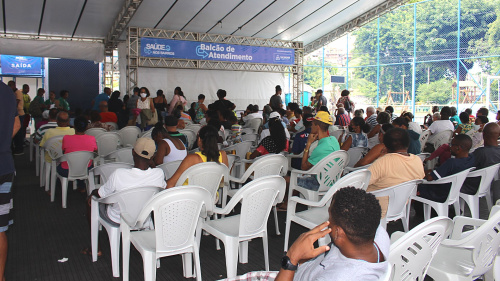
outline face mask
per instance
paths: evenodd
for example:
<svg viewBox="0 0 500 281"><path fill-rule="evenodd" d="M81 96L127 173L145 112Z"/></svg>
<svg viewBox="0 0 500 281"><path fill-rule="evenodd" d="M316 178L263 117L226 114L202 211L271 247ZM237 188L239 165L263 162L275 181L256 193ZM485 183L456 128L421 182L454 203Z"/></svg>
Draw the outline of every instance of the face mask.
<svg viewBox="0 0 500 281"><path fill-rule="evenodd" d="M474 130L479 130L481 126L479 125L474 124L473 126Z"/></svg>
<svg viewBox="0 0 500 281"><path fill-rule="evenodd" d="M142 98L146 98L147 96L147 94L146 93L142 93L140 94Z"/></svg>

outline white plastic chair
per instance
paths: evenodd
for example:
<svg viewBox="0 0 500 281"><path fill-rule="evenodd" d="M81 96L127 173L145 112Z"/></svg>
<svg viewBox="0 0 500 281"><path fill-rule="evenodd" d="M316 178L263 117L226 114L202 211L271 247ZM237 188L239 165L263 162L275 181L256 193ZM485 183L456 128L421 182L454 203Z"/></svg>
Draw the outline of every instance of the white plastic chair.
<svg viewBox="0 0 500 281"><path fill-rule="evenodd" d="M246 154L251 151L252 143L251 141L244 141L224 148L222 149L227 152L235 151L235 155L239 157L240 160L245 159L246 159ZM236 161L234 165L236 169L233 169L233 173L232 174L236 175L238 178L241 174L241 170L242 170L240 166L241 165L241 161Z"/></svg>
<svg viewBox="0 0 500 281"><path fill-rule="evenodd" d="M301 198L297 196L289 196L288 200L286 221L285 238L284 250L286 253L288 247L291 223L294 222L309 229L313 228L329 219L329 214L328 209L331 202L331 198L338 189L349 186L365 190L367 189L371 174L369 170L358 170L343 177L338 180L319 201L314 201ZM304 211L296 212L297 203L310 207ZM326 245L327 243L326 236L317 242L321 245Z"/></svg>
<svg viewBox="0 0 500 281"><path fill-rule="evenodd" d="M390 248L388 260L392 267L391 280L398 281L423 281L430 264L434 257L440 244L451 231L453 224L449 218L440 216L424 222L420 224L407 233L399 232L395 232L390 239L393 241Z"/></svg>
<svg viewBox="0 0 500 281"><path fill-rule="evenodd" d="M74 151L76 152L67 153L56 159L58 163L66 161L69 167L68 172L68 177L62 177L59 173L55 172L57 177L61 182L62 192L62 208L67 208L67 191L68 181L74 181L73 184L75 190L76 188L76 180L88 180L88 165L90 161L94 158L94 153L87 151ZM51 202L54 202L55 196L55 188L56 186L55 181L51 183Z"/></svg>
<svg viewBox="0 0 500 281"><path fill-rule="evenodd" d="M34 141L35 134L31 134L29 140L29 150L30 162L33 162L34 146L35 146ZM37 170L37 174L38 176L38 172Z"/></svg>
<svg viewBox="0 0 500 281"><path fill-rule="evenodd" d="M353 168L355 167L345 167L344 170L344 175L348 175L346 174L359 170L366 169L372 165L374 163L370 163L370 164L363 166Z"/></svg>
<svg viewBox="0 0 500 281"><path fill-rule="evenodd" d="M182 129L184 130L179 130L179 134L180 133L186 136L188 144L187 150L191 150L194 145L194 144L196 141L197 135L194 131L187 129Z"/></svg>
<svg viewBox="0 0 500 281"><path fill-rule="evenodd" d="M429 136L430 139L426 142L433 144L435 149L438 149L441 145L450 143L453 132L453 131L449 130L445 130L435 135ZM429 170L433 170L436 165L438 161L437 157L435 159L428 161L426 165L426 169Z"/></svg>
<svg viewBox="0 0 500 281"><path fill-rule="evenodd" d="M437 251L436 255L431 263L427 274L435 280L474 280L480 277L492 269L494 260L497 255L498 249L500 245L500 212L497 212L487 220L482 220L459 216L454 217L454 227L449 239L443 240ZM464 226L469 226L478 227L476 230L463 232ZM491 210L494 212L496 206Z"/></svg>
<svg viewBox="0 0 500 281"><path fill-rule="evenodd" d="M464 203L468 203L467 204L471 212L471 217L479 220L479 198L485 197L488 208L488 212L492 207L492 197L490 191L491 184L494 178L498 173L500 167L500 163L481 169L472 171L468 174L467 178L480 177L480 183L477 190L476 194L472 195L461 193L459 195L461 200L460 201L461 210L464 211Z"/></svg>
<svg viewBox="0 0 500 281"><path fill-rule="evenodd" d="M199 124L192 124L188 125L184 128L187 129L188 129L192 131L196 134L198 134L199 130L201 129L201 125Z"/></svg>
<svg viewBox="0 0 500 281"><path fill-rule="evenodd" d="M136 219L143 206L152 198L152 196L161 191L163 189L156 187L140 187L136 188L132 188L120 191L101 198L92 197L91 206L91 239L92 261L96 262L98 258L98 239L100 226L103 226L107 230L110 245L111 259L112 265L113 277L120 277L119 265L120 229L120 224L113 222L108 216L101 212L106 212L106 205L114 204L118 204L121 212L126 212L129 217Z"/></svg>
<svg viewBox="0 0 500 281"><path fill-rule="evenodd" d="M238 191L223 209L215 208L214 213L224 215L228 215L240 201L241 203L241 210L240 214L209 221L205 222L202 229L224 242L225 249L227 278L235 277L237 272L238 250L240 250L240 256L246 257L248 248L247 244L249 240L259 237L263 238L265 269L269 271L268 243L267 234L267 223L271 208L277 202L282 201L286 187L285 180L279 176L270 176L253 180Z"/></svg>
<svg viewBox="0 0 500 281"><path fill-rule="evenodd" d="M233 177L229 175L229 182L244 184L253 174L253 179L269 176L276 175L282 175L287 166L288 162L284 156L280 154L267 154L256 159L245 172L242 177L238 178ZM222 207L225 207L227 202L227 196L231 197L235 195L239 189L231 189L229 185L224 185L223 193L222 198ZM276 205L273 205L274 218L275 222L276 235L280 235L277 213Z"/></svg>
<svg viewBox="0 0 500 281"><path fill-rule="evenodd" d="M115 131L119 128L118 127L117 123L113 122L105 122L105 123L110 129L110 131Z"/></svg>
<svg viewBox="0 0 500 281"><path fill-rule="evenodd" d="M49 191L51 182L55 182L56 172L56 163L54 160L58 158L63 155L62 148L62 142L63 136L54 136L46 141L41 152L40 160L43 166L41 173L41 178L43 174L42 186L45 186L45 191ZM51 159L51 162L47 162L45 158L45 151Z"/></svg>
<svg viewBox="0 0 500 281"><path fill-rule="evenodd" d="M245 128L250 128L254 130L254 133L257 133L262 125L263 118L255 118L253 119L249 120L247 124L244 125Z"/></svg>
<svg viewBox="0 0 500 281"><path fill-rule="evenodd" d="M110 161L126 163L134 164L133 156L132 151L133 147L126 147L114 151L102 157L105 160L110 160Z"/></svg>
<svg viewBox="0 0 500 281"><path fill-rule="evenodd" d="M376 196L377 198L388 197L388 202L387 211L385 217L381 219L381 224L385 229L388 221L395 221L401 218L403 226L405 232L408 232L409 228L409 208L409 202L410 196L416 194L416 189L419 184L423 182L423 180L414 180L405 182L398 185L374 191L370 192L372 194Z"/></svg>
<svg viewBox="0 0 500 281"><path fill-rule="evenodd" d="M163 163L163 164L157 166L157 168L161 168L164 172L165 178L166 180L173 176L173 175L179 167L182 162L182 160L178 160L176 161L172 161L167 163Z"/></svg>
<svg viewBox="0 0 500 281"><path fill-rule="evenodd" d="M257 131L252 128L242 128L241 130L241 134L255 134L259 131Z"/></svg>
<svg viewBox="0 0 500 281"><path fill-rule="evenodd" d="M239 157L235 155L231 154L226 154L228 159L228 167L230 171L234 165L234 163L238 162L239 161L240 161Z"/></svg>
<svg viewBox="0 0 500 281"><path fill-rule="evenodd" d="M112 173L116 170L121 168L128 169L133 168L134 164L116 162L108 163L94 167L89 172L87 194L90 195L93 190L98 188L107 181ZM99 180L97 183L95 180L97 176Z"/></svg>
<svg viewBox="0 0 500 281"><path fill-rule="evenodd" d="M91 129L87 129L85 132L86 135L90 135L95 137L96 139L100 134L108 132L103 128L89 128Z"/></svg>
<svg viewBox="0 0 500 281"><path fill-rule="evenodd" d="M424 203L424 219L429 221L431 213L431 207L436 210L437 216L448 216L448 206L453 204L456 214L459 214L460 209L459 202L459 195L460 189L469 173L473 168L471 168L463 171L440 179L433 181L429 181L423 180L422 184L433 185L451 183L450 191L448 196L444 203L434 201L414 195L412 195L409 199Z"/></svg>
<svg viewBox="0 0 500 281"><path fill-rule="evenodd" d="M420 138L419 138L421 146L421 151L424 151L425 145L428 139L431 134L431 132L430 130L426 130L424 131L420 134Z"/></svg>
<svg viewBox="0 0 500 281"><path fill-rule="evenodd" d="M242 141L252 141L254 147L255 146L257 145L258 136L257 134L243 134L240 136Z"/></svg>
<svg viewBox="0 0 500 281"><path fill-rule="evenodd" d="M360 159L364 157L364 156L368 150L368 148L360 147L352 147L347 150L347 152L349 155L349 161L347 165L347 167L354 167L354 166Z"/></svg>
<svg viewBox="0 0 500 281"><path fill-rule="evenodd" d="M421 160L423 163L424 161L424 160L432 154L429 153L421 153L417 155Z"/></svg>
<svg viewBox="0 0 500 281"><path fill-rule="evenodd" d="M96 140L98 148L98 152L100 163L100 164L104 164L105 162L105 156L113 152L118 148L120 139L120 135L118 133L114 132L105 132L96 137Z"/></svg>
<svg viewBox="0 0 500 281"><path fill-rule="evenodd" d="M213 200L211 201L214 205L218 190L223 177L227 179L229 176L229 171L226 165L222 163L208 162L204 162L192 166L185 170L181 175L177 181L175 186L182 186L187 179L189 185L200 186L208 190L211 195Z"/></svg>
<svg viewBox="0 0 500 281"><path fill-rule="evenodd" d="M303 150L300 154L296 154L285 152L283 154L288 160L288 170L290 171L292 170L292 166L291 165L292 159L299 159L303 158ZM311 145L309 151L309 155L311 154L313 150L317 147L318 143L318 141L314 141Z"/></svg>
<svg viewBox="0 0 500 281"><path fill-rule="evenodd" d="M135 144L141 133L141 130L136 126L127 126L118 131L118 133L120 137L120 142L123 147L132 146L132 148Z"/></svg>
<svg viewBox="0 0 500 281"><path fill-rule="evenodd" d="M306 171L292 169L291 174L290 181L289 198L295 189L304 196L308 200L315 201L319 201L319 196L327 192L332 185L342 176L343 171L349 160L349 156L347 152L342 150L338 150L330 154L320 161L310 169ZM297 181L298 175L309 175L307 176L315 175L320 185L318 191L313 191L305 188L298 185Z"/></svg>
<svg viewBox="0 0 500 281"><path fill-rule="evenodd" d="M143 138L150 138L151 140L152 129L150 129L150 130L143 132L141 136Z"/></svg>
<svg viewBox="0 0 500 281"><path fill-rule="evenodd" d="M206 212L211 212L213 205L210 194L204 187L188 186L170 188L154 196L143 208L136 219L123 212L121 214L121 221L123 256L123 281L129 281L129 266L130 244L131 242L143 257L144 269L144 281L155 281L157 261L160 257L182 254L184 259L184 275L193 276L189 271L193 270L190 266L191 261L186 258L189 254L194 254L196 276L197 280L201 280L201 272L199 254L199 246L195 238L195 232L199 233L203 223L201 217L206 216ZM130 227L143 228L144 222L148 219L151 212L154 212L154 218L155 230L146 230L130 232Z"/></svg>

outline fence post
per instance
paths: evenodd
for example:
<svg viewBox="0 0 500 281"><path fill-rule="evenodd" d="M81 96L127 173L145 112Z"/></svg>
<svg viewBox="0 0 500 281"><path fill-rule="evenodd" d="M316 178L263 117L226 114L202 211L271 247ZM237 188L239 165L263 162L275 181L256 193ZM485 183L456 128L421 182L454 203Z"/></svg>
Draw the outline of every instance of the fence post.
<svg viewBox="0 0 500 281"><path fill-rule="evenodd" d="M460 112L459 105L460 86L459 85L460 74L459 70L460 66L460 40L461 20L461 0L457 0L458 2L457 17L457 56L456 61L457 69L456 67L457 74L456 72L457 81L456 86L457 84L456 93L456 103L457 111Z"/></svg>
<svg viewBox="0 0 500 281"><path fill-rule="evenodd" d="M412 79L412 112L414 117L415 115L416 109L415 104L416 106L416 95L415 91L416 77L416 48L417 40L416 42L417 32L417 15L416 2L413 6L414 14L414 46L413 50ZM403 96L404 94L404 88L403 90Z"/></svg>
<svg viewBox="0 0 500 281"><path fill-rule="evenodd" d="M378 16L377 21L377 107L379 107L380 91L380 19Z"/></svg>
<svg viewBox="0 0 500 281"><path fill-rule="evenodd" d="M349 34L347 34L346 37L347 44L346 49L346 88L348 91L349 87Z"/></svg>

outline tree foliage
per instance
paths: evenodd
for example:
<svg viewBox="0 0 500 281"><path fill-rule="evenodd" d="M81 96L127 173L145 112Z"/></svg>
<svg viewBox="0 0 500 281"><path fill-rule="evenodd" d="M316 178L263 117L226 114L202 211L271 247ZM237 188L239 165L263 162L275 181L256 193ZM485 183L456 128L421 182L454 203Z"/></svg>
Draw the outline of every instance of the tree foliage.
<svg viewBox="0 0 500 281"><path fill-rule="evenodd" d="M452 87L453 81L449 79L444 78L427 84L420 84L416 92L416 96L418 101L427 103L436 104L447 104L451 99Z"/></svg>

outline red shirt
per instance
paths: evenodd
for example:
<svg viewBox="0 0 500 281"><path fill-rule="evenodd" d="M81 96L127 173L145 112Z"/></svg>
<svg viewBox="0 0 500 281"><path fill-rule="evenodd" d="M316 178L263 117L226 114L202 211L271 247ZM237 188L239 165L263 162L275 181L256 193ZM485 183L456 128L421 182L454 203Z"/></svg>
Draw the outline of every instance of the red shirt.
<svg viewBox="0 0 500 281"><path fill-rule="evenodd" d="M118 121L116 114L113 112L101 112L100 114L101 118L101 122L103 123L108 122L112 122L117 123Z"/></svg>

